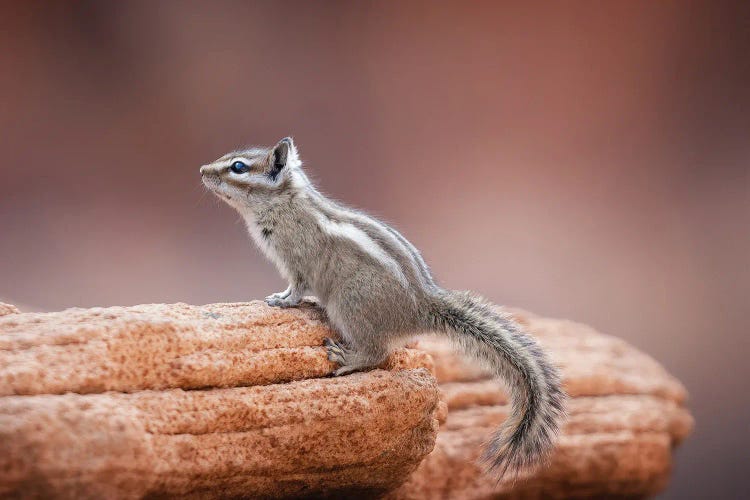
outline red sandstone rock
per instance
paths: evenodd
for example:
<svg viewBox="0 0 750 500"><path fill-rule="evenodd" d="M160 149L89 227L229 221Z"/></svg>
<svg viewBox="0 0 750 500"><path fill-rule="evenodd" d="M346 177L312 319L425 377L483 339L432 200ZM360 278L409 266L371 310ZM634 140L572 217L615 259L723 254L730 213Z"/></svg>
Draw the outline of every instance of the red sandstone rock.
<svg viewBox="0 0 750 500"><path fill-rule="evenodd" d="M332 369L321 346L322 338L332 333L322 324L320 312L310 307L284 311L257 304L217 304L199 307L180 304L69 310L58 313L13 315L0 318L0 496L78 498L140 498L145 496L266 497L338 494L379 495L400 485L433 447L438 424L439 393L429 370L430 358L417 351L402 350L392 357L386 368L339 378L328 377Z"/></svg>
<svg viewBox="0 0 750 500"><path fill-rule="evenodd" d="M256 302L245 304L216 304L198 307L182 304L69 310L45 314L11 314L0 317L0 497L87 498L197 497L382 496L399 499L446 498L505 498L645 496L660 491L668 481L672 449L690 433L694 422L684 407L686 390L653 360L623 342L576 323L542 318L518 311L517 318L549 350L553 360L561 366L571 414L550 463L527 477L499 482L483 473L476 462L482 444L507 416L507 398L499 383L458 357L447 343L429 337L418 344L432 355L444 402L429 371L434 365L426 353L409 349L396 352L383 369L336 378L328 377L333 368L320 344L330 334L321 312L311 306L280 311ZM433 451L438 422L442 425Z"/></svg>
<svg viewBox="0 0 750 500"><path fill-rule="evenodd" d="M516 317L548 350L553 360L561 367L566 390L571 397L568 405L569 419L549 464L514 482L509 477L499 482L483 472L477 461L481 446L508 415L507 397L498 381L490 379L486 373L458 357L446 341L427 338L417 344L432 354L449 412L440 430L435 448L405 485L389 496L395 499L433 499L623 497L640 497L652 495L663 489L667 483L672 461L671 451L692 431L693 419L683 406L686 399L685 388L652 359L618 339L601 334L586 326L571 322L537 317L525 312L516 312Z"/></svg>

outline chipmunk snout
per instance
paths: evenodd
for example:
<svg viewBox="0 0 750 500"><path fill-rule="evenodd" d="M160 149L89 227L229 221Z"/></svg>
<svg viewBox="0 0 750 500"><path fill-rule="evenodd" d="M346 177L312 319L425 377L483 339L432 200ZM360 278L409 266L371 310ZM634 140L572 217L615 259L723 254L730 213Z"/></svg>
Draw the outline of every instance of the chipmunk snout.
<svg viewBox="0 0 750 500"><path fill-rule="evenodd" d="M221 170L214 165L208 164L209 165L204 165L200 167L200 172L201 176L204 180L207 179L218 179L221 175Z"/></svg>
<svg viewBox="0 0 750 500"><path fill-rule="evenodd" d="M216 189L219 185L221 183L220 176L215 167L211 165L202 165L199 170L201 175L202 182L205 186L211 189Z"/></svg>

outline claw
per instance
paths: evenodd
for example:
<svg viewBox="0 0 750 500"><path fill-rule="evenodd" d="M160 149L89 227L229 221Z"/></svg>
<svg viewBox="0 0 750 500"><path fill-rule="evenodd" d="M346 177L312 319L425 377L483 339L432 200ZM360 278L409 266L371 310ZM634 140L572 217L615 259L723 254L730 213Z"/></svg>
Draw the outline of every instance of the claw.
<svg viewBox="0 0 750 500"><path fill-rule="evenodd" d="M333 372L334 376L342 376L356 371L358 370L354 367L350 366L342 366Z"/></svg>
<svg viewBox="0 0 750 500"><path fill-rule="evenodd" d="M293 307L299 305L299 301L291 301L285 298L272 297L268 297L264 300L269 306L274 307L286 308Z"/></svg>
<svg viewBox="0 0 750 500"><path fill-rule="evenodd" d="M324 338L324 346L326 347L327 357L329 361L342 365L344 364L344 351L333 339L329 338Z"/></svg>
<svg viewBox="0 0 750 500"><path fill-rule="evenodd" d="M263 299L267 302L271 300L278 299L286 299L290 294L290 290L288 289L283 291L274 293L264 298L266 299Z"/></svg>

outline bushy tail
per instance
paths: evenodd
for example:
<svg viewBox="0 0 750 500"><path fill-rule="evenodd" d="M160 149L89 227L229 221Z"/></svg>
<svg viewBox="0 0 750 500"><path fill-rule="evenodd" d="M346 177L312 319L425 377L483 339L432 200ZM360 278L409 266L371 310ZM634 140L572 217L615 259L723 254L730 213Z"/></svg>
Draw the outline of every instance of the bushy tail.
<svg viewBox="0 0 750 500"><path fill-rule="evenodd" d="M564 407L566 396L562 390L558 373L536 341L521 331L519 325L482 299L466 292L443 291L434 298L434 308L432 312L433 328L444 332L469 355L487 366L506 382L511 392L512 411L506 422L492 437L484 451L483 460L490 470L502 475L517 472L535 465L547 458L555 443L555 439L565 415Z"/></svg>

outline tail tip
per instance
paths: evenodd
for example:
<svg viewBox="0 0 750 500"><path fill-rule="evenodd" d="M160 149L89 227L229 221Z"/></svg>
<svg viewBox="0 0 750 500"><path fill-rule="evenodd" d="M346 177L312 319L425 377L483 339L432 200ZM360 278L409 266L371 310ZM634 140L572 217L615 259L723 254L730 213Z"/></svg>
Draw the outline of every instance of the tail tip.
<svg viewBox="0 0 750 500"><path fill-rule="evenodd" d="M516 434L508 436L504 432L499 432L485 445L480 461L486 472L498 479L509 479L514 482L519 476L532 473L548 463L555 445L553 436L546 434L539 439L529 439L529 437Z"/></svg>

